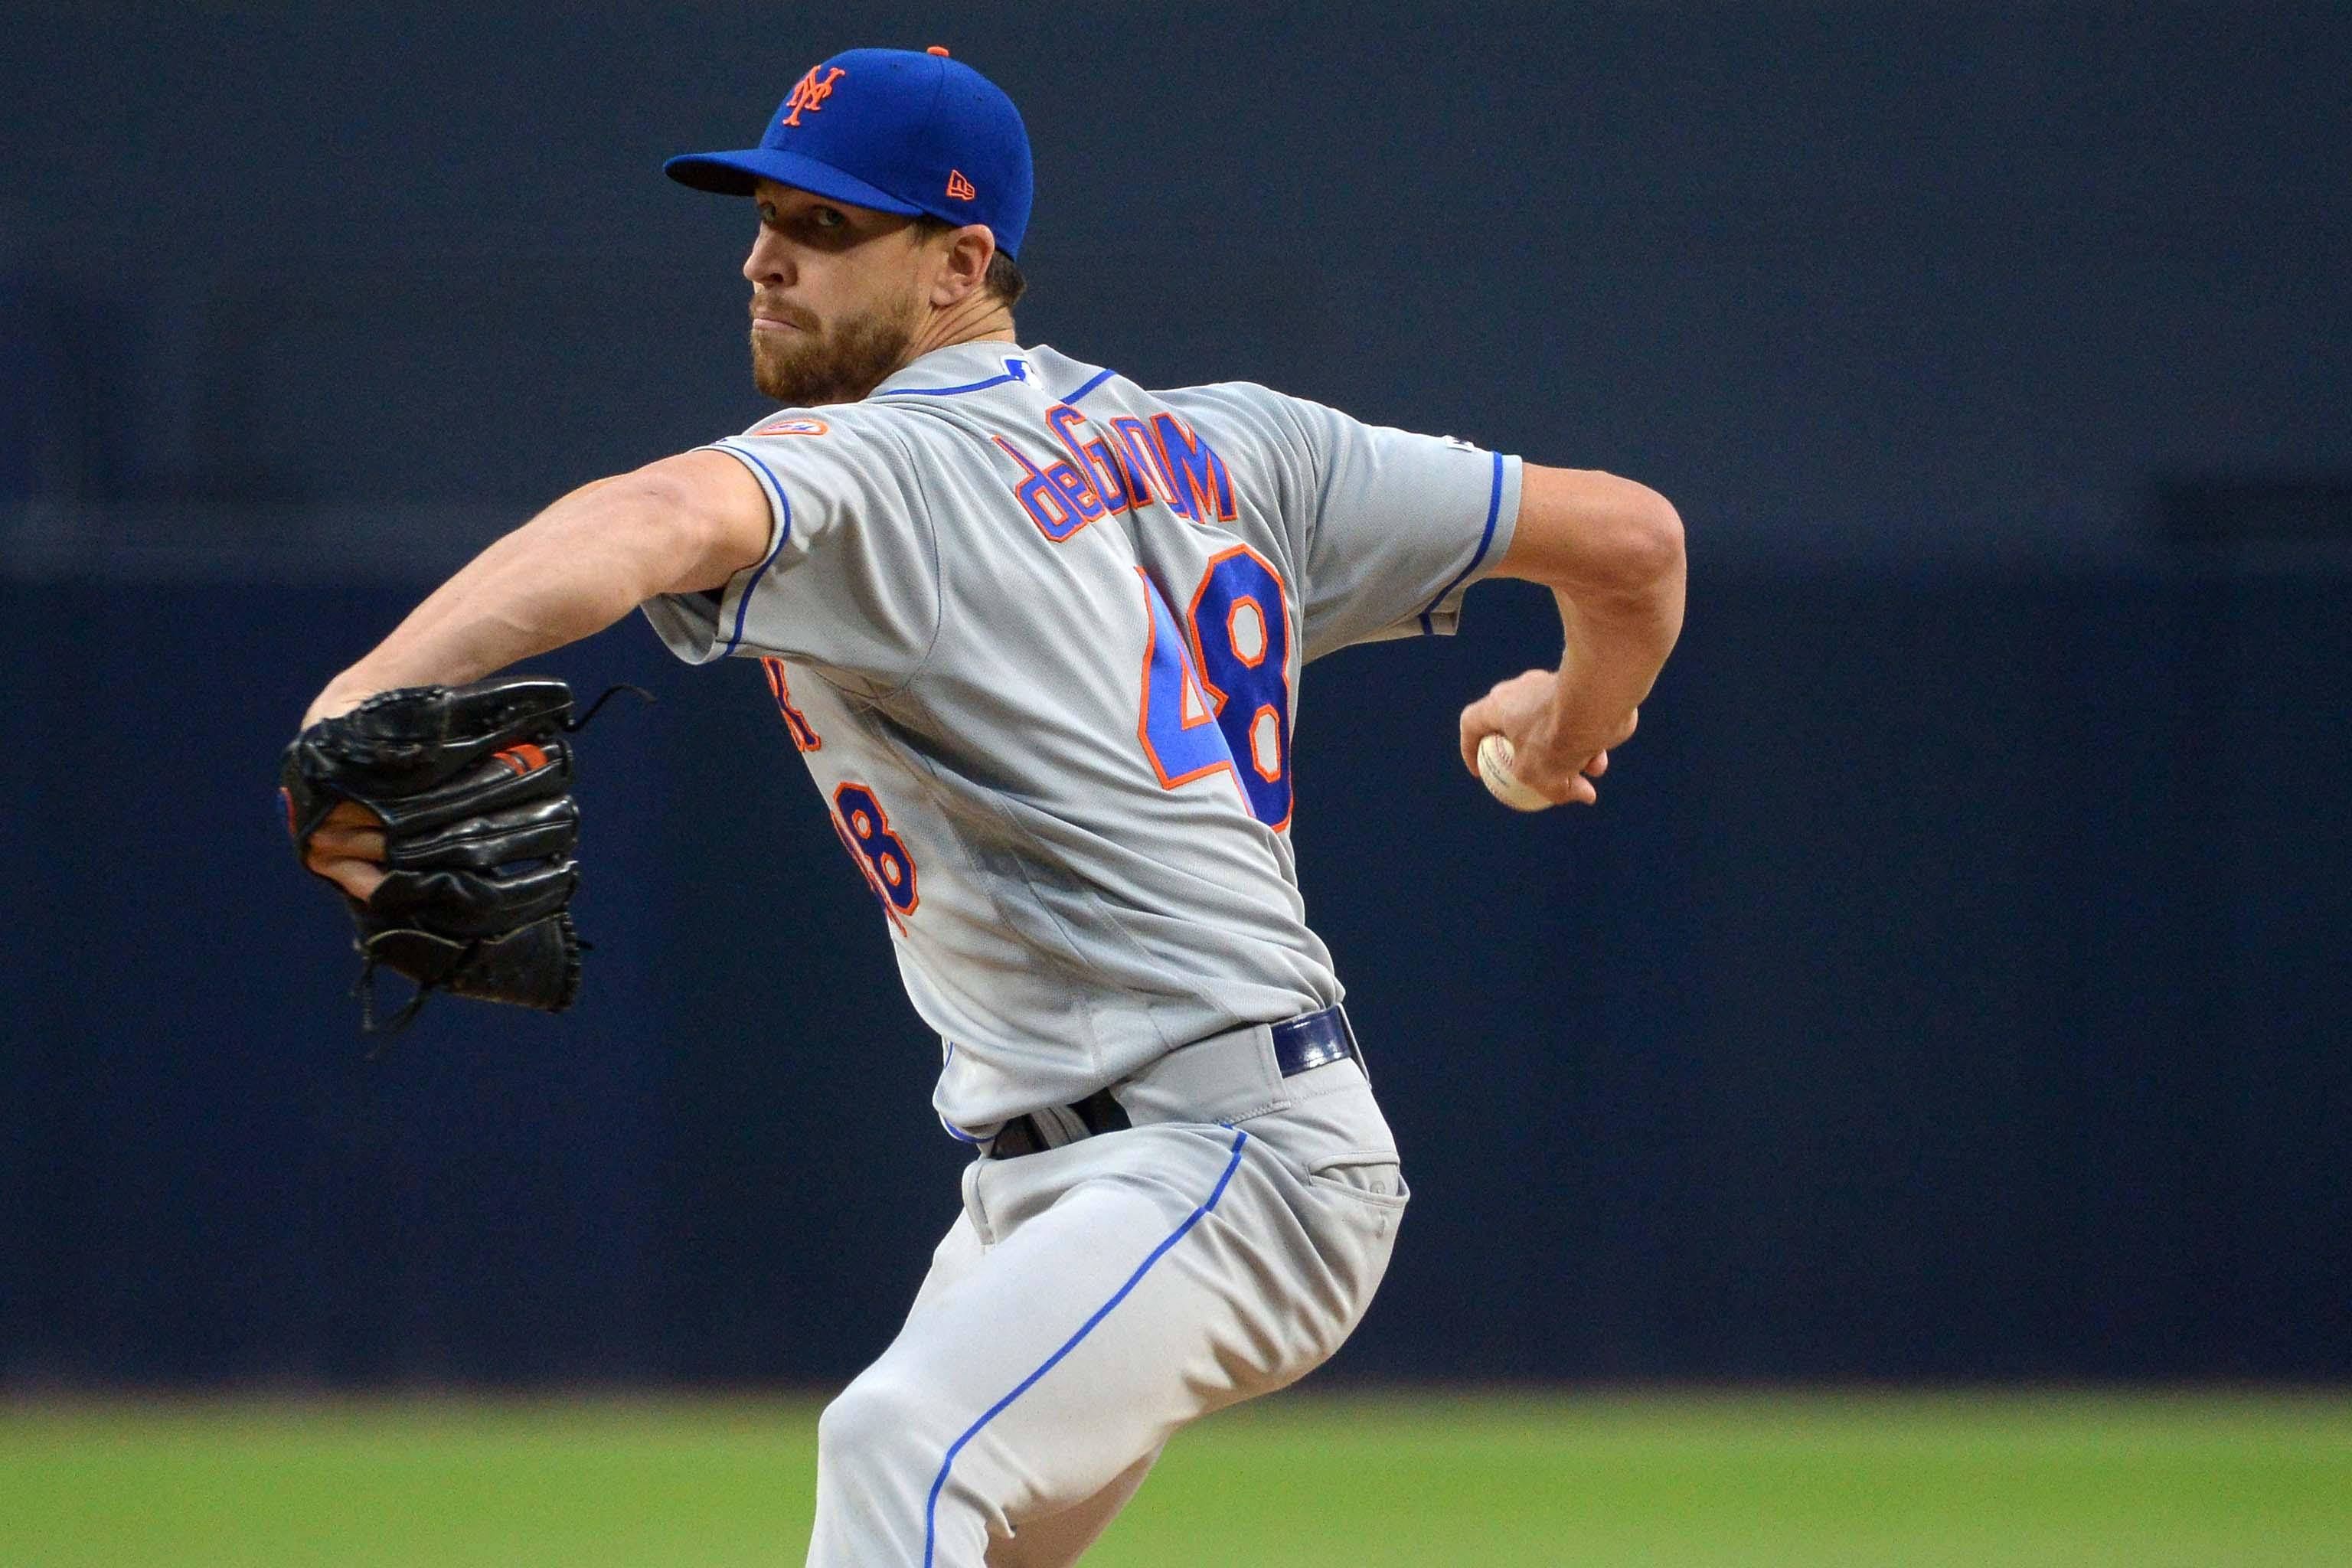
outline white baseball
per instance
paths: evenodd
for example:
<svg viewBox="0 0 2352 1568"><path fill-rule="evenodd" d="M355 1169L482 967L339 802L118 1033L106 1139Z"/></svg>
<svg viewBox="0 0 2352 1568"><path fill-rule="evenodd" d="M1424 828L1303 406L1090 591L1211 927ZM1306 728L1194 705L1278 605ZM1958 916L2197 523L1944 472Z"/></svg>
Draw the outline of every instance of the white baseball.
<svg viewBox="0 0 2352 1568"><path fill-rule="evenodd" d="M1549 808L1556 804L1522 783L1510 769L1514 752L1511 742L1499 732L1486 734L1480 742L1476 754L1481 779L1491 795L1504 805L1520 812L1534 812Z"/></svg>

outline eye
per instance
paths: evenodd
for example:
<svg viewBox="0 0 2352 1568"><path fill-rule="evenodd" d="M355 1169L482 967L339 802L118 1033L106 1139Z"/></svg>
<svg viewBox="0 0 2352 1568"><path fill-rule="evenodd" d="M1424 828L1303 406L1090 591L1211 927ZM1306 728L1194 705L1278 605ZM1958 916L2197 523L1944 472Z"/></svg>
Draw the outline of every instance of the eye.
<svg viewBox="0 0 2352 1568"><path fill-rule="evenodd" d="M827 206L819 206L812 209L811 219L814 226L822 229L835 229L845 226L847 222L845 215L836 209Z"/></svg>

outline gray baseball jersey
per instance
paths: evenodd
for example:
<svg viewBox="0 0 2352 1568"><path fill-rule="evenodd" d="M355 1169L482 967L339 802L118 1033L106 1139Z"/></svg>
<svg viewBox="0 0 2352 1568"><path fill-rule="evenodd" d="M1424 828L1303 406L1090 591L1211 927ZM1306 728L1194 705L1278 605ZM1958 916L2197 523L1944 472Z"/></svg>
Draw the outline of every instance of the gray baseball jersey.
<svg viewBox="0 0 2352 1568"><path fill-rule="evenodd" d="M975 1139L1014 1114L1082 1099L1190 1041L1329 1006L1343 995L1328 952L1306 922L1289 836L1294 808L1291 745L1305 662L1358 641L1454 629L1463 590L1504 554L1518 509L1519 463L1458 441L1366 426L1327 407L1244 383L1154 392L1045 348L971 342L923 355L857 404L783 412L716 445L756 476L775 514L767 556L715 594L663 597L645 608L666 642L686 660L756 655L845 847L881 904L912 1004L947 1044L934 1104L950 1131Z"/></svg>

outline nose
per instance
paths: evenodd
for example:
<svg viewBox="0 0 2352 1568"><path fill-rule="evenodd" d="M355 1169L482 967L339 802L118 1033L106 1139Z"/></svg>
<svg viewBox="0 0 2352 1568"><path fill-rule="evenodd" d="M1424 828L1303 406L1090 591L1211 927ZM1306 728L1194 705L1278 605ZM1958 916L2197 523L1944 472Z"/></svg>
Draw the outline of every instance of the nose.
<svg viewBox="0 0 2352 1568"><path fill-rule="evenodd" d="M759 232L742 267L742 275L756 287L765 285L786 287L793 279L789 247L779 234L763 226Z"/></svg>

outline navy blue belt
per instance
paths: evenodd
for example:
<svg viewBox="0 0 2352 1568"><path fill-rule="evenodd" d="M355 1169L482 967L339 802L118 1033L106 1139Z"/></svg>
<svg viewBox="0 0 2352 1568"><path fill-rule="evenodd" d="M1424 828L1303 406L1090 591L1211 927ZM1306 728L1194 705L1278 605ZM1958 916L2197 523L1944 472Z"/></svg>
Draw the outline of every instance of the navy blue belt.
<svg viewBox="0 0 2352 1568"><path fill-rule="evenodd" d="M1130 1128L1129 1114L1107 1088L1075 1104L1053 1108L1012 1119L1003 1125L986 1146L991 1158L1010 1158L1058 1147L1083 1138ZM1271 1026L1275 1057L1281 1076L1286 1078L1347 1059L1363 1060L1342 1006L1335 1006Z"/></svg>

